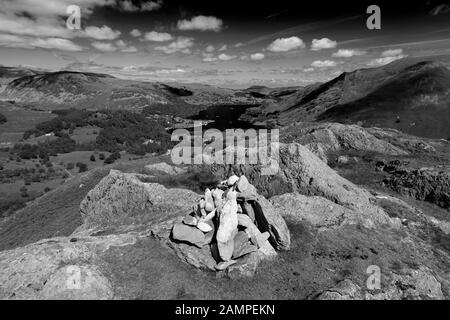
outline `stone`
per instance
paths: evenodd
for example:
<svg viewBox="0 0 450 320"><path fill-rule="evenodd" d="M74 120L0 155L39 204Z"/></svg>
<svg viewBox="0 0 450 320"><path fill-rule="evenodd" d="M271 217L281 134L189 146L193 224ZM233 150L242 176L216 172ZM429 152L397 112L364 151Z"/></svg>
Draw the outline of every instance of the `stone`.
<svg viewBox="0 0 450 320"><path fill-rule="evenodd" d="M256 189L253 185L249 184L245 190L238 193L238 198L243 200L244 201L252 201L256 200L258 194Z"/></svg>
<svg viewBox="0 0 450 320"><path fill-rule="evenodd" d="M46 282L42 290L42 294L46 299L53 300L110 300L113 296L113 289L109 280L100 272L96 266L74 265L66 265L55 272Z"/></svg>
<svg viewBox="0 0 450 320"><path fill-rule="evenodd" d="M237 259L245 255L255 251L257 250L257 247L251 244L248 237L247 233L243 231L239 231L236 235L234 239L234 248L232 257L233 259Z"/></svg>
<svg viewBox="0 0 450 320"><path fill-rule="evenodd" d="M198 198L198 194L189 190L173 188L169 189L157 183L144 183L146 175L127 173L123 173L117 170L111 170L109 174L102 179L86 196L82 201L80 205L80 213L83 221L83 225L79 231L97 228L102 229L110 228L119 225L126 225L150 223L154 221L158 221L162 218L169 218L190 212L193 204Z"/></svg>
<svg viewBox="0 0 450 320"><path fill-rule="evenodd" d="M253 208L251 204L245 201L242 205L243 207L243 213L245 213L250 218L253 223L255 223L255 214Z"/></svg>
<svg viewBox="0 0 450 320"><path fill-rule="evenodd" d="M198 229L194 227L188 226L184 224L180 223L176 223L173 227L172 232L172 238L175 240L183 242L187 242L200 248L205 244L205 237L203 232Z"/></svg>
<svg viewBox="0 0 450 320"><path fill-rule="evenodd" d="M222 271L226 269L230 266L236 263L236 261L234 260L228 260L230 261L226 261L218 263L216 267L217 270Z"/></svg>
<svg viewBox="0 0 450 320"><path fill-rule="evenodd" d="M232 239L232 233L236 230L238 225L237 210L236 191L230 191L227 195L227 199L219 215L219 225L217 235L217 241L222 243L226 243Z"/></svg>
<svg viewBox="0 0 450 320"><path fill-rule="evenodd" d="M190 215L186 215L184 219L183 218L183 223L190 226L196 226L198 222L197 218L194 217Z"/></svg>
<svg viewBox="0 0 450 320"><path fill-rule="evenodd" d="M229 187L234 186L239 179L239 177L235 175L230 176L227 180L227 184Z"/></svg>
<svg viewBox="0 0 450 320"><path fill-rule="evenodd" d="M223 242L217 241L217 246L221 260L224 261L229 261L232 257L234 249L234 240L232 239L227 240L229 241Z"/></svg>
<svg viewBox="0 0 450 320"><path fill-rule="evenodd" d="M270 238L270 234L267 232L263 232L265 233L262 233L255 235L251 237L251 242L259 248L263 247L266 241Z"/></svg>
<svg viewBox="0 0 450 320"><path fill-rule="evenodd" d="M255 214L255 220L257 221L258 229L262 232L269 232L270 236L270 241L277 250L289 250L290 246L290 232L287 226L285 221L278 211L267 199L262 196L258 196L257 201L254 202L253 207Z"/></svg>
<svg viewBox="0 0 450 320"><path fill-rule="evenodd" d="M213 195L212 197L212 192L207 188L205 192L205 210L207 213L212 211L215 209Z"/></svg>
<svg viewBox="0 0 450 320"><path fill-rule="evenodd" d="M239 179L236 184L236 188L238 192L245 192L246 190L249 186L249 182L245 175L241 175Z"/></svg>
<svg viewBox="0 0 450 320"><path fill-rule="evenodd" d="M207 233L213 230L213 228L208 224L204 222L200 221L199 223L198 221L197 228L200 230L205 233Z"/></svg>

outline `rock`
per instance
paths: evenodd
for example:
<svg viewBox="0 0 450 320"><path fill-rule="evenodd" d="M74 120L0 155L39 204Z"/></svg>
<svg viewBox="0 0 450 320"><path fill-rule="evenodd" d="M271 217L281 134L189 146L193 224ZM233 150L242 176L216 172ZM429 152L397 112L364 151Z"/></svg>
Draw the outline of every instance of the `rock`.
<svg viewBox="0 0 450 320"><path fill-rule="evenodd" d="M258 196L256 201L253 203L253 207L255 214L255 219L257 222L258 229L262 232L269 232L270 236L270 241L274 248L278 250L289 250L290 246L290 233L285 221L278 211L273 206L267 199L262 196Z"/></svg>
<svg viewBox="0 0 450 320"><path fill-rule="evenodd" d="M235 240L231 239L225 242L217 241L217 246L221 260L226 261L230 261L230 260L232 257L234 249L234 241Z"/></svg>
<svg viewBox="0 0 450 320"><path fill-rule="evenodd" d="M239 231L234 238L234 248L232 257L233 259L237 259L249 253L253 252L257 250L257 247L253 245L249 242L249 238L247 233L243 231Z"/></svg>
<svg viewBox="0 0 450 320"><path fill-rule="evenodd" d="M218 264L217 263L216 269L220 271L222 271L226 269L230 266L236 263L236 261L234 260L228 260L230 261L225 261Z"/></svg>
<svg viewBox="0 0 450 320"><path fill-rule="evenodd" d="M214 200L214 204L216 208L221 207L223 204L223 199L224 191L218 188L217 188L212 191L212 195Z"/></svg>
<svg viewBox="0 0 450 320"><path fill-rule="evenodd" d="M227 180L227 184L229 188L230 187L234 185L235 185L235 184L239 179L239 177L235 175L230 176Z"/></svg>
<svg viewBox="0 0 450 320"><path fill-rule="evenodd" d="M108 300L113 298L113 290L111 284L107 278L100 272L96 266L68 265L57 270L46 282L42 290L42 296L47 299L68 300Z"/></svg>
<svg viewBox="0 0 450 320"><path fill-rule="evenodd" d="M248 216L243 214L239 214L238 219L239 225L246 227L245 232L247 233L248 237L248 238L257 237L261 235L261 233ZM265 241L261 243L260 242L259 253L260 251L262 257L265 258L271 259L277 255L276 251L275 250L269 242L268 240Z"/></svg>
<svg viewBox="0 0 450 320"><path fill-rule="evenodd" d="M242 175L237 182L236 187L238 192L245 192L249 186L249 182L245 175Z"/></svg>
<svg viewBox="0 0 450 320"><path fill-rule="evenodd" d="M122 247L132 245L137 242L139 235L122 234L120 235L113 235L89 237L78 237L76 242L70 241L73 237L62 237L43 240L15 249L0 252L0 299L102 299L110 299L115 298L111 283L101 271L99 265L102 263L98 256L112 247Z"/></svg>
<svg viewBox="0 0 450 320"><path fill-rule="evenodd" d="M200 221L199 223L198 221L197 228L200 230L205 233L207 233L213 230L213 228L208 224L204 222Z"/></svg>
<svg viewBox="0 0 450 320"><path fill-rule="evenodd" d="M364 222L365 216L359 213L332 202L329 200L322 197L312 196L308 197L297 193L288 193L278 196L272 197L270 200L276 209L281 213L284 218L288 218L296 222L305 222L305 221L318 228L328 228L337 227L342 225L355 223L359 221Z"/></svg>
<svg viewBox="0 0 450 320"><path fill-rule="evenodd" d="M219 225L217 235L217 242L225 243L232 239L232 233L236 230L238 225L237 212L236 191L230 191L227 195L227 199L220 213L219 218Z"/></svg>
<svg viewBox="0 0 450 320"><path fill-rule="evenodd" d="M197 218L194 217L190 215L186 215L184 219L183 218L183 223L190 226L197 226L198 221Z"/></svg>
<svg viewBox="0 0 450 320"><path fill-rule="evenodd" d="M268 232L263 232L265 233L258 234L251 237L251 242L259 248L263 247L267 240L269 239L270 235Z"/></svg>
<svg viewBox="0 0 450 320"><path fill-rule="evenodd" d="M240 200L247 201L255 201L258 194L256 189L253 185L249 184L244 191L242 191L238 193L238 197Z"/></svg>
<svg viewBox="0 0 450 320"><path fill-rule="evenodd" d="M257 252L253 252L243 257L235 264L229 267L227 271L227 276L232 279L250 278L254 276L255 273L258 266L262 260L262 256Z"/></svg>
<svg viewBox="0 0 450 320"><path fill-rule="evenodd" d="M243 213L244 213L248 216L249 216L252 222L255 223L255 214L253 208L251 204L247 202L243 202L242 207L243 205Z"/></svg>
<svg viewBox="0 0 450 320"><path fill-rule="evenodd" d="M284 128L281 141L290 143L295 142L303 145L326 163L328 153L345 151L349 150L353 150L374 152L391 155L406 155L408 152L380 138L373 135L368 129L355 125L350 125L335 123L314 123L308 124L302 123L301 125L297 124L289 126Z"/></svg>
<svg viewBox="0 0 450 320"><path fill-rule="evenodd" d="M145 166L145 173L152 174L160 174L175 175L185 173L188 171L184 168L177 167L169 164L165 162L159 162L161 163L150 164Z"/></svg>
<svg viewBox="0 0 450 320"><path fill-rule="evenodd" d="M349 160L348 156L339 156L337 160L338 163L341 164L345 164L349 163L350 159Z"/></svg>
<svg viewBox="0 0 450 320"><path fill-rule="evenodd" d="M80 204L80 212L84 223L81 229L106 228L122 225L144 223L160 220L162 218L168 218L189 212L198 198L198 194L189 190L181 189L168 189L161 185L156 183L145 183L145 176L137 174L123 173L116 170L111 170L109 174L100 181L86 196Z"/></svg>
<svg viewBox="0 0 450 320"><path fill-rule="evenodd" d="M334 287L320 294L317 298L319 300L360 300L364 298L361 292L361 288L350 280L349 279L345 279L340 282Z"/></svg>
<svg viewBox="0 0 450 320"><path fill-rule="evenodd" d="M205 238L204 233L200 230L194 227L188 226L184 224L180 223L176 223L173 227L172 232L172 238L175 240L183 242L187 242L200 248L205 244Z"/></svg>
<svg viewBox="0 0 450 320"><path fill-rule="evenodd" d="M215 209L213 197L211 192L210 189L207 188L205 192L205 210L206 212L210 212L214 210Z"/></svg>

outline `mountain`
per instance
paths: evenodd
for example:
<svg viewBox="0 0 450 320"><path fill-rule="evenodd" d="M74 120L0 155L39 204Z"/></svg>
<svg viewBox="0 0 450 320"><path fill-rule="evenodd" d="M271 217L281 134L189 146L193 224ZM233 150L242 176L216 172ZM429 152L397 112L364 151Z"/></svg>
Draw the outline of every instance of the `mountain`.
<svg viewBox="0 0 450 320"><path fill-rule="evenodd" d="M377 126L395 128L407 133L426 137L445 138L450 137L450 88L450 71L444 63L433 61L420 61L416 59L403 59L381 67L369 69L362 69L351 72L346 72L328 82L309 85L275 101L268 101L259 108L250 109L242 118L247 121L258 122L276 121L278 125L286 125L300 121L321 121L349 123L357 123L364 126Z"/></svg>
<svg viewBox="0 0 450 320"><path fill-rule="evenodd" d="M193 105L200 106L215 104L226 104L255 103L255 99L249 94L227 89L214 88L210 86L198 85L165 84L154 82L146 82L120 79L106 74L67 71L45 73L28 75L11 81L4 89L0 96L4 100L9 100L43 110L49 110L74 108L98 110L103 109L124 109L138 112L149 106L180 106L188 108Z"/></svg>
<svg viewBox="0 0 450 320"><path fill-rule="evenodd" d="M18 67L14 67L0 66L0 85L2 84L6 84L15 79L26 76L34 75L38 73L37 71L28 68Z"/></svg>

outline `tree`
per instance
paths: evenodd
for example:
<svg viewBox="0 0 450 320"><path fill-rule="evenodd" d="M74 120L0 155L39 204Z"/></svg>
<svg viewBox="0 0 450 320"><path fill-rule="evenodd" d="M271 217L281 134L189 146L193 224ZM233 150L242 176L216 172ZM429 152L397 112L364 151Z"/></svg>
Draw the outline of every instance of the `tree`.
<svg viewBox="0 0 450 320"><path fill-rule="evenodd" d="M105 155L102 153L99 154L99 159L103 161L104 159L105 161Z"/></svg>
<svg viewBox="0 0 450 320"><path fill-rule="evenodd" d="M70 170L74 169L74 165L75 167L74 163L69 163L66 165L66 169Z"/></svg>
<svg viewBox="0 0 450 320"><path fill-rule="evenodd" d="M93 153L90 158L90 161L95 162L96 160L95 156Z"/></svg>

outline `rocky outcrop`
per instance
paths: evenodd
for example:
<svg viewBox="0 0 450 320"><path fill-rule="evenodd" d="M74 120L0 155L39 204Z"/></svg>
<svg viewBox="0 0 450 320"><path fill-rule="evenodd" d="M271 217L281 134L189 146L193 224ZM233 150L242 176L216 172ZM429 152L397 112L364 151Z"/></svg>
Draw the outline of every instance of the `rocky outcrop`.
<svg viewBox="0 0 450 320"><path fill-rule="evenodd" d="M357 151L374 152L391 155L405 155L409 153L406 151L372 135L366 129L356 125L348 125L336 123L313 124L309 123L300 123L283 128L282 142L293 142L302 144L327 163L327 154L331 152L339 152L352 150Z"/></svg>
<svg viewBox="0 0 450 320"><path fill-rule="evenodd" d="M450 209L450 171L441 171L431 168L412 169L402 166L400 161L393 161L387 164L383 163L376 164L378 169L389 173L391 175L383 180L384 185L404 195L412 197L419 200L433 203L443 208Z"/></svg>
<svg viewBox="0 0 450 320"><path fill-rule="evenodd" d="M159 175L163 174L168 175L174 175L181 174L186 172L186 169L184 168L171 165L165 162L158 162L160 163L150 164L145 166L144 170L146 174L154 174Z"/></svg>
<svg viewBox="0 0 450 320"><path fill-rule="evenodd" d="M56 238L45 240L16 249L0 252L0 283L0 299L112 299L114 295L112 285L103 272L98 255L112 247L119 247L134 244L140 235L123 234L98 237L66 238Z"/></svg>
<svg viewBox="0 0 450 320"><path fill-rule="evenodd" d="M360 213L344 207L322 197L314 196L310 196L310 197L296 193L289 193L273 197L270 200L276 209L281 213L283 217L297 223L306 222L317 228L322 229L337 227L346 224L357 223L360 219L363 220Z"/></svg>
<svg viewBox="0 0 450 320"><path fill-rule="evenodd" d="M264 196L269 197L286 193L294 192L310 196L319 196L344 207L360 213L362 219L367 227L372 227L376 225L398 225L398 221L390 219L388 215L379 207L375 203L374 197L367 191L357 186L339 175L309 150L300 144L294 143L292 144L280 144L279 149L278 168L273 175L263 175L261 165L215 165L204 167L204 170L208 170L217 176L234 174L247 176L251 182Z"/></svg>
<svg viewBox="0 0 450 320"><path fill-rule="evenodd" d="M81 202L80 211L83 221L82 230L98 228L97 229L114 227L119 225L136 224L165 219L184 213L191 209L192 205L199 195L192 191L181 189L168 189L161 185L156 183L145 183L146 175L123 173L116 170L111 170L110 174L103 178L97 186L88 193L85 199Z"/></svg>
<svg viewBox="0 0 450 320"><path fill-rule="evenodd" d="M380 284L380 288L372 290L362 288L351 280L347 279L340 282L334 287L327 290L319 295L316 299L323 300L431 300L441 300L445 298L442 292L441 285L434 276L429 268L422 266L417 269L406 269L399 272L391 272L387 275L383 275L383 280Z"/></svg>

